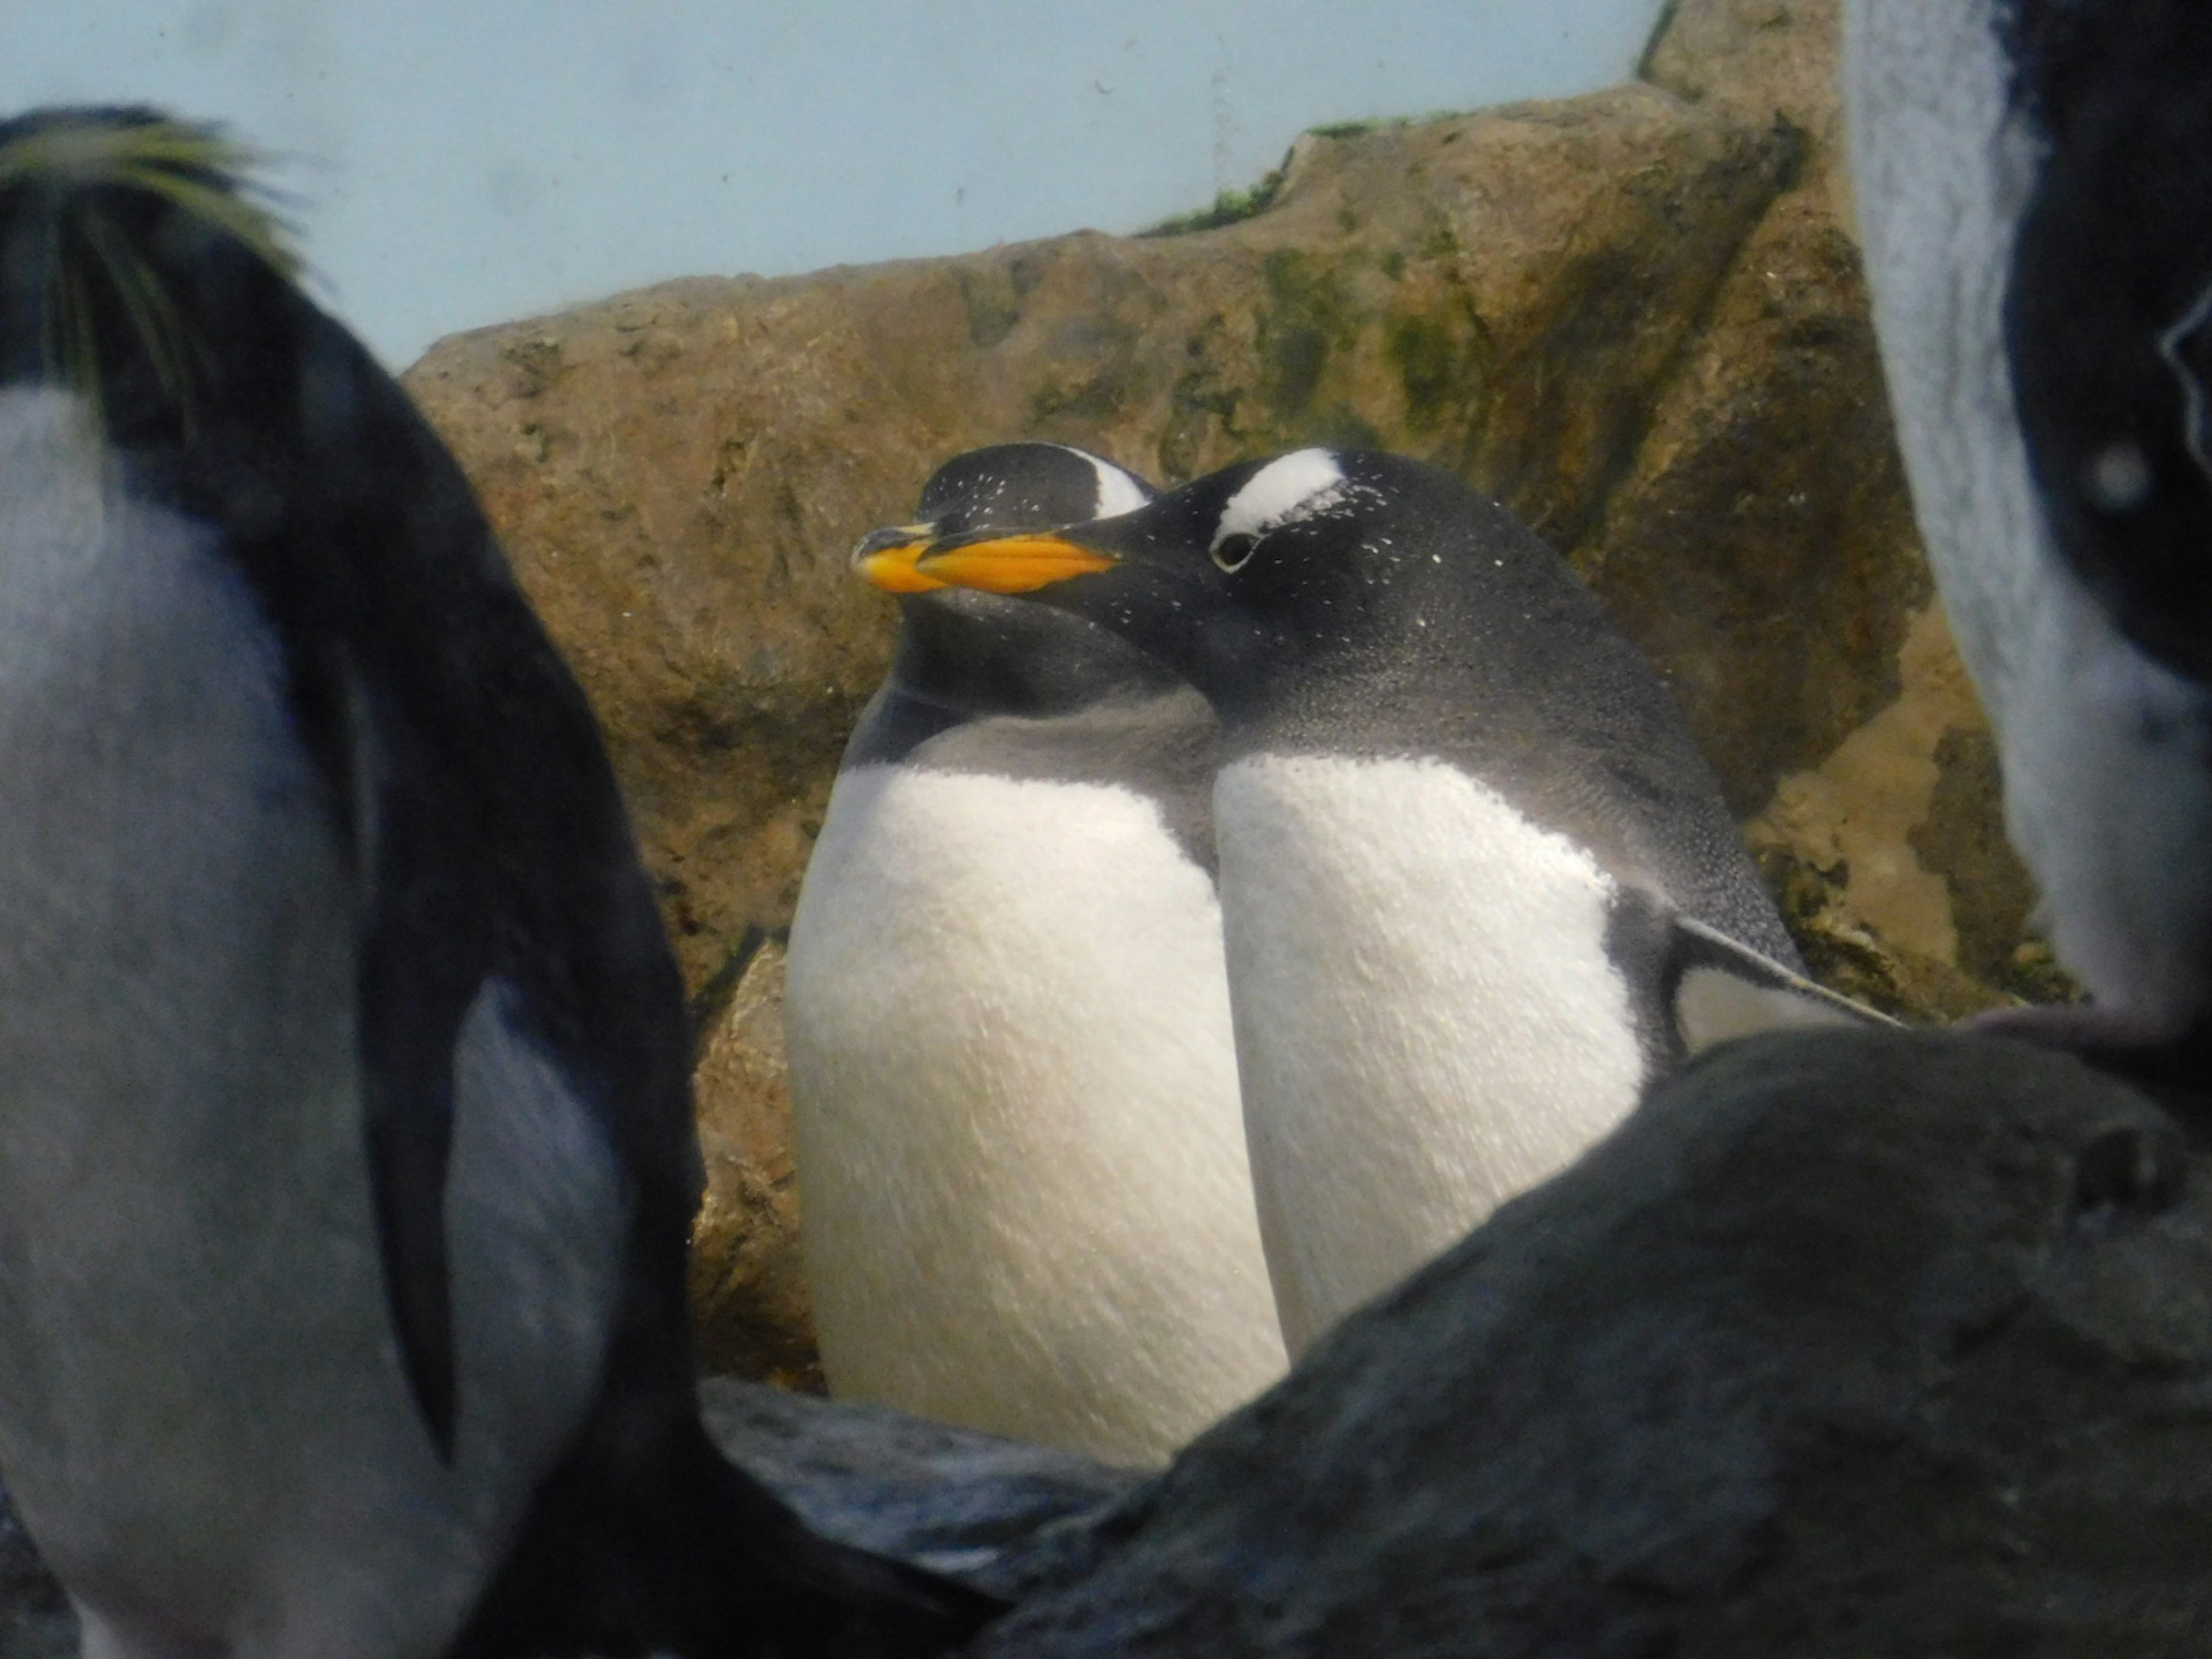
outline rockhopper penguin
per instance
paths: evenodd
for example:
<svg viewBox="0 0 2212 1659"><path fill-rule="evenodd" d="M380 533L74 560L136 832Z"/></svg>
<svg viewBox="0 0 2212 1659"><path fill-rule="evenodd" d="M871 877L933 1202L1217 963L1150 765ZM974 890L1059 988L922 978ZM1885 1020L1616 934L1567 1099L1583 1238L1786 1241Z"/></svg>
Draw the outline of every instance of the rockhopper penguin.
<svg viewBox="0 0 2212 1659"><path fill-rule="evenodd" d="M1465 1232L1504 1198L1555 1171L1620 1119L1648 1079L1702 1043L1780 1019L1849 1018L1796 975L1796 957L1705 766L1659 678L1554 552L1501 509L1438 471L1394 456L1311 449L1226 468L1124 515L1048 534L945 538L916 567L932 578L1035 597L1115 629L1178 670L1211 701L1224 726L1213 805L1236 1033L1261 1228L1291 1352Z"/></svg>
<svg viewBox="0 0 2212 1659"><path fill-rule="evenodd" d="M1845 88L1854 185L1881 349L1919 524L1953 629L2001 746L2007 828L2042 892L2044 921L2059 957L2094 994L2091 1006L2006 1015L2005 1029L2086 1051L2142 1078L2208 1084L2212 1066L2212 9L2194 0L1854 0L1847 27Z"/></svg>
<svg viewBox="0 0 2212 1659"><path fill-rule="evenodd" d="M877 532L855 550L860 573L904 597L895 666L852 735L791 931L785 1013L809 1275L825 1369L835 1392L1136 1464L1159 1463L1196 1432L1275 1380L1286 1364L1255 1212L1235 1064L1208 805L1218 726L1206 704L1177 677L1103 628L1044 607L916 579L913 560L933 538L991 527L1079 520L1143 506L1152 489L1104 459L1052 443L1012 443L969 453L942 467L922 490L919 523Z"/></svg>
<svg viewBox="0 0 2212 1659"><path fill-rule="evenodd" d="M405 397L347 332L307 300L232 148L209 131L135 110L52 110L0 124L0 1469L24 1523L72 1598L97 1659L435 1659L435 1656L878 1654L934 1651L958 1638L985 1609L921 1574L823 1540L712 1449L697 1415L684 1290L687 1231L701 1191L680 987L591 714L512 578L459 469Z"/></svg>

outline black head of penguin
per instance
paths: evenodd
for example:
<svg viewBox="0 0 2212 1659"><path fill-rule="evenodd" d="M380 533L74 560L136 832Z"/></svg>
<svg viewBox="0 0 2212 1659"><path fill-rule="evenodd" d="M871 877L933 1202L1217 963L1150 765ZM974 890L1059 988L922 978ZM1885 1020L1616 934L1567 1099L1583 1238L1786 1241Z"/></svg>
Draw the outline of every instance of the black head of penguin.
<svg viewBox="0 0 2212 1659"><path fill-rule="evenodd" d="M101 465L124 494L194 525L250 593L281 658L291 732L313 767L352 889L355 1027L363 1144L392 1334L427 1435L450 1460L459 1422L445 1207L461 1024L495 981L511 1019L588 1112L619 1173L621 1263L597 1393L483 1592L468 1651L661 1645L681 1651L748 1651L861 1628L917 1652L943 1644L981 1611L919 1575L817 1540L775 1498L716 1455L698 1418L684 1292L688 1233L701 1188L680 984L589 708L521 595L457 465L402 392L344 329L301 294L276 228L240 179L240 152L210 131L141 109L64 109L0 122L0 392L59 386L73 393L102 443Z"/></svg>
<svg viewBox="0 0 2212 1659"><path fill-rule="evenodd" d="M902 635L889 684L912 706L895 731L868 733L875 746L848 762L896 759L921 741L962 720L995 716L1046 717L1078 712L1111 698L1138 699L1173 691L1180 677L1110 630L1070 614L934 581L915 572L915 560L937 541L996 530L1075 523L1132 510L1157 498L1153 486L1105 459L1069 446L1019 441L969 451L940 466L922 488L915 523L878 530L862 539L851 556L856 574L900 599Z"/></svg>
<svg viewBox="0 0 2212 1659"><path fill-rule="evenodd" d="M918 562L921 574L1032 597L1111 627L1182 673L1223 713L1232 751L1257 747L1447 756L1575 737L1608 750L1626 733L1672 720L1655 674L1555 553L1501 507L1438 470L1391 454L1314 449L1228 467L1121 516L1036 534L950 537Z"/></svg>
<svg viewBox="0 0 2212 1659"><path fill-rule="evenodd" d="M2014 104L2040 150L2008 269L2002 326L2016 412L2045 516L2061 554L2138 647L2174 671L2207 684L2212 678L2212 9L2189 0L2022 0L2002 10L2000 38L2014 66Z"/></svg>

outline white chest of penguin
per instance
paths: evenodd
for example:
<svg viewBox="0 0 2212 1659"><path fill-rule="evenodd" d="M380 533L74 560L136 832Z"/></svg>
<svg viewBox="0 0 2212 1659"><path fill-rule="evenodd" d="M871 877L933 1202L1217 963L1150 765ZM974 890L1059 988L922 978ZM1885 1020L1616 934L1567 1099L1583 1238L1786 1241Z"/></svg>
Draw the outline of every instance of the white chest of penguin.
<svg viewBox="0 0 2212 1659"><path fill-rule="evenodd" d="M1123 787L902 765L867 765L841 775L793 925L786 1017L811 1282L824 1363L837 1393L1136 1462L1153 1462L1279 1376L1284 1362L1250 1194L1212 882L1178 847L1151 799Z"/></svg>
<svg viewBox="0 0 2212 1659"><path fill-rule="evenodd" d="M1285 1334L1293 1353L1341 1316L1463 1235L1502 1200L1562 1168L1633 1106L1645 1071L1628 985L1605 949L1613 882L1583 848L1531 821L1477 780L1437 760L1260 754L1224 767L1213 794L1226 950L1255 1189Z"/></svg>

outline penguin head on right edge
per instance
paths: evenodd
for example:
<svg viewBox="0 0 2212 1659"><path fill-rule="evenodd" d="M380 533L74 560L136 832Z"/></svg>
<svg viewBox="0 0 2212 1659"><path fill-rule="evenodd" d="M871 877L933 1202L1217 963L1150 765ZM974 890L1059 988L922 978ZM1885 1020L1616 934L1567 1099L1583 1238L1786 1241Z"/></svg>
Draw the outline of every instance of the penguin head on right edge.
<svg viewBox="0 0 2212 1659"><path fill-rule="evenodd" d="M1226 467L1117 517L1013 533L988 530L939 538L915 562L918 576L997 593L1023 594L1111 627L1175 668L1226 715L1266 703L1321 657L1419 659L1432 623L1437 647L1480 634L1486 611L1499 617L1553 604L1561 584L1556 556L1501 509L1449 475L1405 457L1312 448Z"/></svg>

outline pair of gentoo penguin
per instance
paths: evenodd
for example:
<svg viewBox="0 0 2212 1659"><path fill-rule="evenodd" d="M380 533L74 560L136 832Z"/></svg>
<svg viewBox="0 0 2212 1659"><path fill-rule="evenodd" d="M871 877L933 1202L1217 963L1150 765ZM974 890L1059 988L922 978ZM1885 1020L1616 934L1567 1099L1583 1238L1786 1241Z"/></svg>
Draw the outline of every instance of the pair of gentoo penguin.
<svg viewBox="0 0 2212 1659"><path fill-rule="evenodd" d="M307 301L233 149L206 131L134 110L47 111L0 125L0 1476L100 1659L435 1659L435 1656L878 1654L934 1652L958 1640L987 1608L921 1573L823 1540L711 1447L697 1413L684 1297L686 1236L701 1190L681 988L589 709L515 585L459 469L404 395L344 330Z"/></svg>
<svg viewBox="0 0 2212 1659"><path fill-rule="evenodd" d="M2193 0L1852 0L1844 75L1853 183L1881 355L1919 524L1955 637L1998 737L2008 832L2042 891L2043 917L2058 956L2093 994L2086 1008L2022 1011L2005 1028L2077 1049L2132 1075L2204 1092L2212 1078L2212 11Z"/></svg>
<svg viewBox="0 0 2212 1659"><path fill-rule="evenodd" d="M1559 1168L1619 1120L1654 1073L1744 1029L1847 1015L1795 972L1796 957L1698 753L1656 673L1556 555L1503 510L1432 469L1393 456L1307 450L1243 464L1115 514L1104 499L1038 501L1036 472L1073 473L1048 446L985 450L948 468L986 507L878 533L856 562L878 583L909 592L899 667L854 741L793 931L788 1019L817 1298L843 1299L854 1261L934 1260L944 1245L880 1204L843 1207L878 1230L864 1242L814 1209L816 1182L849 1183L902 1131L872 1115L912 1111L889 1080L901 1067L902 1035L943 999L973 1026L920 1037L943 1080L909 1073L903 1089L931 1098L946 1147L923 1150L931 1188L957 1186L961 1164L1000 1151L984 1124L963 1120L969 1092L988 1091L994 1113L1048 1079L1061 1112L1088 1095L1086 1158L1125 1156L1130 1136L1197 1132L1157 1113L1141 1126L1117 1121L1115 1089L1086 1090L1083 1066L1127 1068L1125 1002L1146 1003L1146 1030L1159 1019L1146 964L1161 916L1123 897L1202 810L1122 777L1129 801L1154 806L1142 849L1085 848L1085 868L1060 870L1024 891L1020 872L1053 834L1079 835L1070 781L1133 772L1147 757L1086 745L1069 725L1049 766L1035 727L1008 720L1003 702L964 722L964 700L919 684L926 677L1004 687L1043 671L1037 653L1096 651L1098 628L1120 635L1196 690L1221 722L1209 765L1225 969L1257 1214L1278 1318L1293 1354L1343 1315L1480 1222L1498 1201ZM1085 1022L990 1024L1035 963L989 938L950 943L902 963L873 959L945 923L919 881L903 898L861 866L906 861L884 799L943 763L884 738L893 726L963 732L972 817L930 825L937 855L975 867L999 858L1001 892L1025 906L1024 939L1111 957L1115 972L1089 979ZM976 1223L967 1256L1004 1254L1001 1278L1017 1281L1028 1252L1064 1249L1048 1195L1024 1237ZM1177 1206L1164 1228L1223 1231L1255 1205L1221 1194L1214 1212ZM992 591L1053 606L1061 620L1024 624ZM860 983L900 999L840 1006L830 987ZM946 666L920 642L968 617ZM990 1316L1001 1322L1061 1316L1006 1297ZM1113 1194L1070 1212L1102 1237ZM1212 926L1210 892L1192 894L1179 927ZM884 1340L862 1362L878 1378L902 1362ZM1010 810L995 836L990 802L1013 806L1027 787L1037 817ZM959 601L919 589L943 581L987 591ZM1139 1241L1144 1251L1176 1246L1158 1218ZM840 1143L809 1136L810 1118L845 1125ZM840 1352L823 1328L833 1387L844 1382ZM1042 804L1060 793L1067 819L1049 830ZM1164 696L1156 666L1121 672ZM884 1013L899 1030L862 1034L864 1015ZM1177 992L1210 1022L1214 995ZM1170 1310L1131 1305L1132 1329Z"/></svg>

